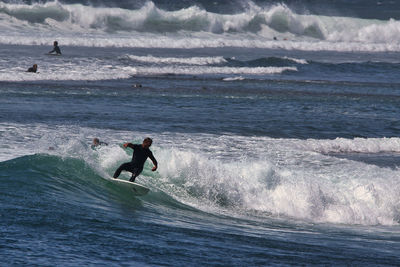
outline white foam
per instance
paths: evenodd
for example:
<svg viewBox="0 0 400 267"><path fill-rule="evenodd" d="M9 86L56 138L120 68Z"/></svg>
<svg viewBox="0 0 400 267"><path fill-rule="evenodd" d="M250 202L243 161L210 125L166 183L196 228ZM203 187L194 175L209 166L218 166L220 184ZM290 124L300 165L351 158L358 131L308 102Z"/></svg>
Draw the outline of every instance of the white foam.
<svg viewBox="0 0 400 267"><path fill-rule="evenodd" d="M290 57L286 57L287 56L283 57L283 58L294 62L300 64L304 64L302 65L307 64L308 64L307 60L303 59L299 59Z"/></svg>
<svg viewBox="0 0 400 267"><path fill-rule="evenodd" d="M236 76L238 77L231 77L223 78L224 81L240 81L245 79L245 78L241 76Z"/></svg>
<svg viewBox="0 0 400 267"><path fill-rule="evenodd" d="M164 64L178 64L199 65L205 65L220 64L228 62L222 57L190 57L186 58L168 57L157 57L149 55L149 56L126 55L126 57L132 60L139 62L151 63Z"/></svg>
<svg viewBox="0 0 400 267"><path fill-rule="evenodd" d="M316 140L310 139L303 143L298 144L299 148L302 149L314 151L321 153L389 153L400 153L400 138L393 137L391 138L357 138L351 139L341 138L337 138L333 140Z"/></svg>
<svg viewBox="0 0 400 267"><path fill-rule="evenodd" d="M106 69L102 70L97 68L93 73L90 69L81 68L77 67L76 69L72 70L60 70L57 72L53 69L51 70L47 68L41 68L39 73L24 73L25 71L20 68L13 68L9 69L6 73L0 73L0 81L32 81L57 80L98 80L121 79L128 78L135 74L135 70L122 72L114 71L116 72L111 72Z"/></svg>
<svg viewBox="0 0 400 267"><path fill-rule="evenodd" d="M294 168L290 166L275 167L269 160L245 160L229 162L214 159L195 151L168 150L158 152L157 156L167 165L159 170L165 184L173 183L176 189L172 193L179 200L205 210L214 210L219 206L229 210L253 210L265 212L278 216L287 216L317 222L372 225L376 224L389 225L398 224L399 212L396 208L396 203L400 200L397 192L400 188L399 170L383 169L375 166L329 158L319 155L312 161L325 162L323 166L318 166L324 171L316 171L313 166L309 164L310 156L306 158L305 162L297 162L298 166Z"/></svg>
<svg viewBox="0 0 400 267"><path fill-rule="evenodd" d="M42 56L42 58L12 58L7 62L7 66L0 70L0 81L25 81L48 80L95 80L118 79L128 78L135 74L136 74L136 69L132 67L120 65L110 65L96 58L77 58L75 59L59 57ZM32 62L37 63L38 65L38 73L28 73L27 69L32 66ZM20 67L25 65L25 68Z"/></svg>

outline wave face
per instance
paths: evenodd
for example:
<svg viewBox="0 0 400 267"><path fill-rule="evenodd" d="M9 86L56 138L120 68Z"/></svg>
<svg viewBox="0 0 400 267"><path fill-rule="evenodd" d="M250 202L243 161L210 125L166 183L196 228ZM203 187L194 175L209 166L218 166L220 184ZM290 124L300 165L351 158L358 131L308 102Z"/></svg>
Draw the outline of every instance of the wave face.
<svg viewBox="0 0 400 267"><path fill-rule="evenodd" d="M0 42L8 44L48 44L55 36L65 45L99 46L146 47L191 48L198 47L221 47L228 46L314 50L365 51L400 51L400 22L393 19L388 20L364 19L336 16L304 14L297 13L285 4L258 5L249 1L236 13L231 14L215 13L195 5L171 11L160 8L153 2L146 2L140 7L130 9L115 7L105 7L76 4L63 4L59 2L24 4L13 4L0 2L0 16L2 20Z"/></svg>

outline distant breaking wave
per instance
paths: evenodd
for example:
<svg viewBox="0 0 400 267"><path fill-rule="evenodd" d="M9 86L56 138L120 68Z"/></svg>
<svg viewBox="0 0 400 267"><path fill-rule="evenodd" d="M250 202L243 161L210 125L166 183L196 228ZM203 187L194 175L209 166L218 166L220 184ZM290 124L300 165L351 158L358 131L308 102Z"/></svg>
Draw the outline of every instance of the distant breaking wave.
<svg viewBox="0 0 400 267"><path fill-rule="evenodd" d="M228 64L236 66L245 66L258 67L281 66L286 66L292 63L304 65L304 64L308 64L307 60L287 57L273 57L254 59L256 60L244 61L237 60L234 58L225 58L221 56L211 57L159 57L150 55L144 56L130 55L126 55L120 58L123 59L127 59L131 60L135 62L150 63L159 64L172 64L195 65L201 66L204 65L217 65Z"/></svg>
<svg viewBox="0 0 400 267"><path fill-rule="evenodd" d="M62 4L58 2L50 2L43 4L12 4L0 3L0 17L2 21L0 37L0 43L11 44L46 44L56 37L65 45L133 47L156 47L179 48L212 47L223 47L227 46L313 50L358 51L400 51L400 22L395 20L382 21L343 17L336 17L313 15L302 15L294 12L284 4L277 4L266 7L261 7L250 2L245 12L234 14L222 14L209 12L197 6L193 6L175 11L166 11L157 7L153 2L148 2L138 9L133 10L118 8L95 7L78 4Z"/></svg>
<svg viewBox="0 0 400 267"><path fill-rule="evenodd" d="M217 64L226 63L227 61L222 57L195 57L187 58L165 57L157 57L149 55L149 56L126 55L126 58L133 60L133 61L149 63L154 63L161 64L159 63L168 64L178 64L199 65L204 65Z"/></svg>

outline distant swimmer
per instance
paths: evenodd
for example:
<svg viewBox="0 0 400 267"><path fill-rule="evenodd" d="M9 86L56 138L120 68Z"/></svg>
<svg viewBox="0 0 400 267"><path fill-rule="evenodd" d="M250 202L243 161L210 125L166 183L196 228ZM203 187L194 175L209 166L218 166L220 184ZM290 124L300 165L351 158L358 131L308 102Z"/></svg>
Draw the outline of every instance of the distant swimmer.
<svg viewBox="0 0 400 267"><path fill-rule="evenodd" d="M55 52L56 55L60 55L62 54L60 49L58 45L58 42L56 41L54 41L53 46L54 44L53 50L47 53L50 54L51 54Z"/></svg>
<svg viewBox="0 0 400 267"><path fill-rule="evenodd" d="M31 72L36 73L37 72L37 68L38 68L37 64L35 64L27 70L27 72Z"/></svg>
<svg viewBox="0 0 400 267"><path fill-rule="evenodd" d="M127 163L122 164L115 172L113 176L116 180L120 174L122 170L132 172L132 175L129 181L134 182L137 176L139 176L142 171L147 158L150 158L154 165L151 171L156 171L158 165L157 161L153 155L149 148L152 144L152 138L145 138L142 144L138 144L126 143L123 145L125 148L129 147L133 149L132 161Z"/></svg>
<svg viewBox="0 0 400 267"><path fill-rule="evenodd" d="M104 142L102 142L98 139L100 138L94 138L92 142L91 148L93 149L99 146L105 145L106 147L108 144Z"/></svg>

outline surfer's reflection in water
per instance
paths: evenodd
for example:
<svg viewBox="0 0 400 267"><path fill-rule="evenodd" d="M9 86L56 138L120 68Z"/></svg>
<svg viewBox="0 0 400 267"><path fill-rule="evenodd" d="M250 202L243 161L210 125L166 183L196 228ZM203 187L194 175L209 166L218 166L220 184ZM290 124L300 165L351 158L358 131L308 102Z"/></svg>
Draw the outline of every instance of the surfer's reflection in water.
<svg viewBox="0 0 400 267"><path fill-rule="evenodd" d="M123 145L125 148L129 147L133 149L132 161L122 164L115 172L113 176L116 180L120 174L122 170L132 172L132 175L129 181L134 182L137 176L139 176L143 169L145 161L149 158L151 159L154 165L151 171L156 171L158 166L157 161L153 155L149 148L152 144L152 138L145 138L142 144L138 144L126 143Z"/></svg>

